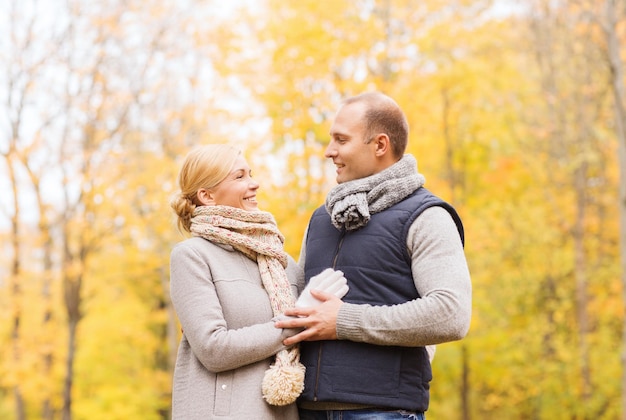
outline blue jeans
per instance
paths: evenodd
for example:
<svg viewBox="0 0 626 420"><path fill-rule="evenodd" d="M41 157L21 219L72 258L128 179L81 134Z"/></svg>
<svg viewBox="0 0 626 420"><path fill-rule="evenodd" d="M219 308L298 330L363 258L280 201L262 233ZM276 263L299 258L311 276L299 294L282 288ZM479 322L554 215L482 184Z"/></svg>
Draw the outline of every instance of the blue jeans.
<svg viewBox="0 0 626 420"><path fill-rule="evenodd" d="M401 419L416 420L425 420L425 416L423 412L412 412L404 410L385 411L365 409L357 410L332 410L324 411L299 409L299 414L300 420L397 420Z"/></svg>

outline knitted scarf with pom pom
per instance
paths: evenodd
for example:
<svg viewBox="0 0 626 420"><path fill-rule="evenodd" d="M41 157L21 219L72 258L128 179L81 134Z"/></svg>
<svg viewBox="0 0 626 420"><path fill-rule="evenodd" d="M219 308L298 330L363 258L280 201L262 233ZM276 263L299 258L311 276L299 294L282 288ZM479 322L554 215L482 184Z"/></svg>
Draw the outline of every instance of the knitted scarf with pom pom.
<svg viewBox="0 0 626 420"><path fill-rule="evenodd" d="M198 206L194 211L191 221L191 231L194 236L202 237L213 242L232 246L252 260L257 262L263 284L269 296L274 316L281 315L285 310L294 306L296 300L292 293L285 269L288 261L287 255L283 248L284 238L278 229L275 221L271 213L260 211L248 211L228 206ZM297 345L288 349L282 350L276 354L275 361L266 372L262 384L263 397L270 404L280 406L292 403L303 392L305 367L299 361L299 349Z"/></svg>

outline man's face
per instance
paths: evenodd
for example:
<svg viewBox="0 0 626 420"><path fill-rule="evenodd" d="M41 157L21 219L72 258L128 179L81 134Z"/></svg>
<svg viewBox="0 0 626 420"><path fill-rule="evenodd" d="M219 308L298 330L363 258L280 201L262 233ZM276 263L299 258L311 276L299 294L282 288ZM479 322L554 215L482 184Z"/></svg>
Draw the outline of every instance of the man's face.
<svg viewBox="0 0 626 420"><path fill-rule="evenodd" d="M343 106L338 112L332 125L330 131L331 140L325 152L325 157L332 159L337 169L337 182L341 183L366 177L374 174L378 171L375 153L376 149L375 142L366 143L365 132L366 128L364 122L365 104L357 102Z"/></svg>

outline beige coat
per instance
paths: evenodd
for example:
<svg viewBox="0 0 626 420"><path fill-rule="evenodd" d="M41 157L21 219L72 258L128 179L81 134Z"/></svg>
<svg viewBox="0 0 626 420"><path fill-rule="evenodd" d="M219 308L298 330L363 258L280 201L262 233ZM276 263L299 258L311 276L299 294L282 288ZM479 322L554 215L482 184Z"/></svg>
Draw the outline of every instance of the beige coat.
<svg viewBox="0 0 626 420"><path fill-rule="evenodd" d="M178 351L173 384L173 420L200 420L213 419L298 420L296 405L277 407L268 404L262 399L261 384L265 372L273 359L273 355L283 348L282 340L297 332L293 330L282 330L275 328L271 320L273 315L267 293L263 287L257 264L230 246L218 245L201 238L191 238L176 245L171 254L171 299L184 332ZM295 297L302 290L303 274L290 257L287 272Z"/></svg>

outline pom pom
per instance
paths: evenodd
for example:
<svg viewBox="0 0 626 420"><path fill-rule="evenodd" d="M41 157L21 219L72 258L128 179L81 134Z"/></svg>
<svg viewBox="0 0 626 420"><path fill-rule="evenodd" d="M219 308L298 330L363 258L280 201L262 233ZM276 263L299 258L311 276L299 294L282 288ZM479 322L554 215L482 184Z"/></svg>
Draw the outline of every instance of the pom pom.
<svg viewBox="0 0 626 420"><path fill-rule="evenodd" d="M305 367L300 363L280 366L274 364L266 371L262 383L262 390L264 399L271 405L282 406L293 403L302 392L304 387L304 379Z"/></svg>

